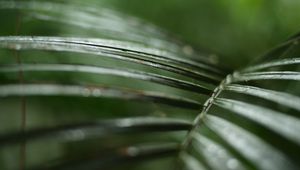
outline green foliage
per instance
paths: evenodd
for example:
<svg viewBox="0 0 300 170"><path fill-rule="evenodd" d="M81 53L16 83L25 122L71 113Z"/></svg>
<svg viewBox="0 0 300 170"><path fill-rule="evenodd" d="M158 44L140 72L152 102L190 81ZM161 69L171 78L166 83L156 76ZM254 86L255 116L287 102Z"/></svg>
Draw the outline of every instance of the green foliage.
<svg viewBox="0 0 300 170"><path fill-rule="evenodd" d="M299 169L300 139L300 110L299 33L288 40L248 63L253 56L295 28L294 18L300 18L291 12L286 14L291 22L284 21L279 18L270 19L269 14L276 14L276 7L292 8L294 2L289 2L249 1L224 2L204 1L188 1L186 5L194 5L190 13L180 13L175 15L173 10L183 10L182 1L159 1L160 7L142 3L163 17L154 21L197 46L209 49L221 54L221 56L212 55L207 52L200 52L161 29L140 19L102 7L103 4L110 5L126 10L137 7L140 16L152 20L155 14L149 14L132 1L124 2L94 2L95 6L81 2L13 1L0 1L0 16L3 26L0 30L0 153L0 169L10 170L19 169L68 169L72 170L93 169L187 169L196 170L205 169L236 170L257 169L266 170ZM162 8L179 19L175 26L172 20L163 24L164 16L159 13ZM260 36L272 28L278 23L280 32L275 38L273 32L268 33L266 40ZM244 29L251 34L249 38L250 42L238 43L246 40L234 31ZM268 22L266 29L257 27L257 23L265 21L256 21L258 16L264 16ZM191 26L198 31L190 31L185 25ZM250 21L249 25L240 28L239 25ZM225 31L214 32L222 26ZM187 20L184 24L177 26L182 20ZM250 9L255 16L247 15ZM209 16L197 15L206 12ZM185 33L179 33L185 29L189 30ZM232 42L227 40L233 35ZM245 57L234 58L241 54ZM269 11L263 11L267 6ZM226 22L221 19L231 19ZM255 33L257 37L250 37Z"/></svg>

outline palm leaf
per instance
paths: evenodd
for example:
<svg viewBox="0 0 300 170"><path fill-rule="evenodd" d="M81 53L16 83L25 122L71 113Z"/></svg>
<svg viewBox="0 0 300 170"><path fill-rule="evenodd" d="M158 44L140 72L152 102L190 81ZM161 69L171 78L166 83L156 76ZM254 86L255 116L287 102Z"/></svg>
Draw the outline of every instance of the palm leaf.
<svg viewBox="0 0 300 170"><path fill-rule="evenodd" d="M157 164L160 169L225 169L232 170L257 169L268 170L299 169L300 138L299 113L299 64L298 35L272 49L248 66L233 72L208 56L192 50L186 50L186 45L178 40L170 37L165 31L144 21L109 9L94 7L87 7L76 4L30 1L26 2L10 1L0 1L1 12L8 13L8 19L14 20L16 16L10 15L9 11L18 15L26 34L18 35L9 34L0 36L1 57L0 78L1 117L0 142L0 169L7 169L82 169L156 169L153 165ZM34 32L34 30L44 30L43 34ZM18 161L9 158L20 157ZM32 27L27 33L26 26Z"/></svg>

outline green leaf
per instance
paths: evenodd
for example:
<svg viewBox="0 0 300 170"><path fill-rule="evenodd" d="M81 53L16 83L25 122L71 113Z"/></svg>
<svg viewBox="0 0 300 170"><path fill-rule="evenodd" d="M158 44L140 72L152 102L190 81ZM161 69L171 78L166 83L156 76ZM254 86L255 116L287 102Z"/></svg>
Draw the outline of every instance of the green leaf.
<svg viewBox="0 0 300 170"><path fill-rule="evenodd" d="M295 142L300 145L300 136L298 135L300 130L300 120L295 117L290 116L284 113L281 113L273 110L247 103L239 101L228 99L221 98L217 98L214 103L215 104L220 107L224 108L254 121L263 125L277 133Z"/></svg>
<svg viewBox="0 0 300 170"><path fill-rule="evenodd" d="M172 106L185 108L190 109L198 109L202 106L198 102L193 100L171 95L163 94L156 92L149 92L132 90L112 88L97 86L91 86L69 85L45 84L26 84L20 85L10 84L8 85L0 85L0 97L21 96L65 96L97 98L105 97L106 98L116 98L126 100L132 100L153 102L158 103L170 105Z"/></svg>
<svg viewBox="0 0 300 170"><path fill-rule="evenodd" d="M233 84L225 86L225 90L236 92L259 97L261 98L275 102L278 104L284 105L297 110L300 111L300 107L299 102L300 104L300 98L296 96L287 93L281 92L260 88L252 86L248 86L235 84Z"/></svg>
<svg viewBox="0 0 300 170"><path fill-rule="evenodd" d="M95 170L101 168L106 168L119 167L130 164L153 159L157 159L165 157L169 157L176 153L178 149L178 144L174 143L158 143L156 144L142 144L135 146L122 147L112 150L104 156L103 153L94 154L89 156L89 159L87 159L82 156L69 160L61 161L67 158L62 158L58 161L54 161L46 162L40 165L31 169L37 169L58 170L56 169L63 170L76 170L87 169Z"/></svg>
<svg viewBox="0 0 300 170"><path fill-rule="evenodd" d="M184 61L179 61L175 58L169 56L167 57L162 54L157 53L157 51L153 49L152 53L147 53L147 52L131 50L126 46L121 48L116 46L117 42L110 46L111 42L109 40L105 41L100 39L95 42L90 42L89 39L75 38L51 37L31 37L10 36L6 37L0 37L0 47L19 50L32 49L38 50L55 51L74 52L86 54L91 54L96 55L100 57L105 57L117 59L136 63L141 64L160 69L169 71L187 76L190 76L196 79L210 83L215 84L219 83L222 78L212 75L208 73L203 73L189 69L186 67L182 67L181 64L188 65L191 64ZM160 60L165 60L165 62L161 62Z"/></svg>
<svg viewBox="0 0 300 170"><path fill-rule="evenodd" d="M139 118L127 118L121 119L105 120L89 122L78 124L61 125L61 126L49 128L42 128L34 129L23 132L3 134L0 137L0 141L1 147L5 147L7 145L11 145L17 143L21 143L25 141L40 139L45 139L54 138L59 141L65 141L84 140L89 138L102 137L116 133L141 132L139 133L154 132L179 131L188 131L191 127L191 123L187 121L182 120L173 118L167 118L145 117L141 117Z"/></svg>
<svg viewBox="0 0 300 170"><path fill-rule="evenodd" d="M289 58L285 59L274 61L269 62L265 63L252 66L249 67L242 70L242 72L251 72L263 69L271 68L272 67L288 65L300 64L300 58Z"/></svg>
<svg viewBox="0 0 300 170"><path fill-rule="evenodd" d="M209 166L213 169L235 170L241 170L246 169L238 159L234 157L224 148L206 137L197 133L193 133L192 135L194 139L193 145L195 149L203 155L209 164Z"/></svg>
<svg viewBox="0 0 300 170"><path fill-rule="evenodd" d="M274 148L264 142L260 139L254 135L229 122L214 116L208 116L206 123L209 128L210 128L221 137L226 141L234 148L248 159L259 169L271 169L275 170L288 169L296 169L295 165L292 164L284 155Z"/></svg>
<svg viewBox="0 0 300 170"><path fill-rule="evenodd" d="M118 69L101 67L81 65L54 64L24 64L20 66L16 65L12 66L4 66L0 68L0 72L20 72L18 71L26 72L30 71L31 72L74 72L76 73L81 72L92 74L101 75L107 75L123 77L124 78L135 79L152 82L169 86L190 91L199 93L207 95L211 93L211 91L203 86L188 82L169 77L165 76L138 71L130 70L122 70Z"/></svg>
<svg viewBox="0 0 300 170"><path fill-rule="evenodd" d="M180 155L180 159L182 160L185 165L186 168L192 170L203 170L207 169L201 164L201 162L194 157L186 153L181 153Z"/></svg>
<svg viewBox="0 0 300 170"><path fill-rule="evenodd" d="M300 74L299 72L287 71L267 71L265 72L260 72L242 73L238 73L233 76L233 78L232 82L248 81L255 80L296 80L296 81L300 80Z"/></svg>
<svg viewBox="0 0 300 170"><path fill-rule="evenodd" d="M200 44L193 37L200 37L203 46L220 53L221 57L198 51L194 48L156 26L141 19L95 5L83 6L84 2L4 1L0 1L2 25L0 32L0 57L3 62L0 66L0 79L4 80L0 85L0 129L0 169L64 169L76 170L89 169L191 169L242 170L247 169L268 170L297 169L300 165L298 156L300 152L300 122L297 115L300 110L300 99L297 93L300 74L297 69L300 63L299 52L299 33L265 53L252 64L242 63L235 63L234 54L228 62L231 54L226 50L231 47L241 47L234 50L237 55L251 56L272 42L260 41L257 36L249 40L242 38L242 42L260 42L251 48L251 43L243 48L234 33L231 37L235 40L228 44L228 38L214 35L197 28L186 29L192 37L185 37L184 32L171 23L165 23L164 27L174 27L173 32L195 45ZM213 20L232 10L225 8L224 4L207 2L202 2L208 10L214 4L220 13L209 13ZM248 66L240 69L224 68L223 63L238 66L243 64ZM294 30L289 25L276 30L276 34L281 35L288 34L278 30ZM284 26L287 22L277 23L270 21L271 25ZM227 35L228 30L235 27L224 27L222 34ZM274 13L271 3L263 4ZM147 16L143 8L135 8L136 12L140 11ZM255 97L263 99L258 102L251 100ZM110 98L119 100L114 100L117 104L110 104ZM157 166L148 160L158 160ZM180 10L179 14L186 19L185 15ZM270 33L267 37L278 38ZM152 14L161 14L153 9ZM264 35L259 30L256 35ZM151 14L150 20L157 17ZM208 37L221 37L214 40ZM172 106L166 108L160 104ZM86 5L93 2L86 0ZM260 3L253 3L257 8ZM201 26L208 25L202 21ZM167 15L176 18L172 13ZM160 2L167 5L173 3ZM229 21L237 21L234 17ZM198 111L198 115L190 114ZM222 48L217 44L224 44ZM137 113L143 116L136 117ZM186 8L180 5L180 9Z"/></svg>

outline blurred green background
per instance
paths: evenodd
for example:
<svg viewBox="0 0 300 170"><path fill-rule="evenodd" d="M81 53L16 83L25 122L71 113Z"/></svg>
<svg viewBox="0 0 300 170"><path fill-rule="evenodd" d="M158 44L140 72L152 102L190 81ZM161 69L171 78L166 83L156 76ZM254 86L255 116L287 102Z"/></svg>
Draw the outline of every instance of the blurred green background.
<svg viewBox="0 0 300 170"><path fill-rule="evenodd" d="M126 12L156 24L184 40L196 48L215 53L222 56L221 61L235 68L242 67L255 57L285 40L290 36L296 33L300 30L300 0L220 0L216 1L202 0L190 0L186 1L178 0L121 0L106 0L105 3L113 8Z"/></svg>

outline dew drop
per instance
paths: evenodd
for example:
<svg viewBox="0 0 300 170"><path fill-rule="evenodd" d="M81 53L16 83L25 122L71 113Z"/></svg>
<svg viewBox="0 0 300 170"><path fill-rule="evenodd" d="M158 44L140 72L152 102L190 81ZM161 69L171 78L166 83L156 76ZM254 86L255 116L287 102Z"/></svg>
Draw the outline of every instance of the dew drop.
<svg viewBox="0 0 300 170"><path fill-rule="evenodd" d="M214 152L217 148L213 145L209 145L207 149L209 152Z"/></svg>
<svg viewBox="0 0 300 170"><path fill-rule="evenodd" d="M193 48L191 46L187 45L185 45L182 50L183 50L183 52L187 55L192 55L193 53Z"/></svg>
<svg viewBox="0 0 300 170"><path fill-rule="evenodd" d="M218 156L222 158L222 157L226 157L226 154L224 150L220 149L219 149L217 153Z"/></svg>
<svg viewBox="0 0 300 170"><path fill-rule="evenodd" d="M232 82L233 78L233 76L232 75L228 75L225 80L226 85L227 84L230 84Z"/></svg>
<svg viewBox="0 0 300 170"><path fill-rule="evenodd" d="M139 152L138 148L134 147L128 147L127 150L127 154L130 156L136 156Z"/></svg>
<svg viewBox="0 0 300 170"><path fill-rule="evenodd" d="M92 95L95 97L97 97L101 96L101 90L97 89L95 89L92 91Z"/></svg>
<svg viewBox="0 0 300 170"><path fill-rule="evenodd" d="M67 137L73 140L81 140L85 138L85 133L81 130L73 130L75 131L68 132L66 135Z"/></svg>
<svg viewBox="0 0 300 170"><path fill-rule="evenodd" d="M238 167L239 163L236 159L230 159L226 162L228 163L226 164L229 169L236 169Z"/></svg>
<svg viewBox="0 0 300 170"><path fill-rule="evenodd" d="M81 93L84 97L87 97L91 95L91 93L90 89L86 88L82 90Z"/></svg>
<svg viewBox="0 0 300 170"><path fill-rule="evenodd" d="M218 63L219 61L218 56L215 54L210 54L209 56L209 60L213 63Z"/></svg>
<svg viewBox="0 0 300 170"><path fill-rule="evenodd" d="M299 43L298 40L296 40L292 43L296 45Z"/></svg>
<svg viewBox="0 0 300 170"><path fill-rule="evenodd" d="M20 50L21 49L21 45L19 44L15 44L14 47L15 50Z"/></svg>

